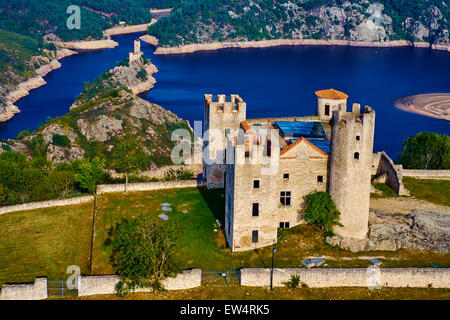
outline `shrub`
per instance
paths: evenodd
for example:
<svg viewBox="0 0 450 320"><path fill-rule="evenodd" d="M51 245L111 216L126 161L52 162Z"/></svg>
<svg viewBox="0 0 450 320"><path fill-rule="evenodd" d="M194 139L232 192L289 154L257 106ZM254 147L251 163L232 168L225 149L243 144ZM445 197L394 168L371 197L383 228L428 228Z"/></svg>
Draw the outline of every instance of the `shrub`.
<svg viewBox="0 0 450 320"><path fill-rule="evenodd" d="M54 134L52 138L52 144L56 146L65 147L70 147L71 145L69 138L67 136L58 134Z"/></svg>
<svg viewBox="0 0 450 320"><path fill-rule="evenodd" d="M316 225L320 227L323 231L325 237L334 236L333 227L336 225L342 226L342 224L338 222L340 214L333 200L330 195L326 192L316 192L306 196L305 207L305 221L309 224Z"/></svg>
<svg viewBox="0 0 450 320"><path fill-rule="evenodd" d="M292 289L296 289L300 284L300 277L297 275L292 275L289 281L282 283L286 286Z"/></svg>
<svg viewBox="0 0 450 320"><path fill-rule="evenodd" d="M164 174L164 179L165 181L184 180L189 180L193 178L193 172L190 170L181 168L176 170L171 168L171 169L166 170Z"/></svg>

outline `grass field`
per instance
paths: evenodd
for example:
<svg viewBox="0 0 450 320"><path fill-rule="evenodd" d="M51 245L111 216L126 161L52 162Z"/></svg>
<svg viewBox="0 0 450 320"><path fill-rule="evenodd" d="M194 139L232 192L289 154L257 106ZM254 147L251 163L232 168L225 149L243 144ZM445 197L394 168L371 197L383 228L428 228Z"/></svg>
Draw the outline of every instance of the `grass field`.
<svg viewBox="0 0 450 320"><path fill-rule="evenodd" d="M169 221L176 220L182 227L183 235L180 239L180 245L177 259L182 269L196 268L219 271L232 270L247 267L266 267L271 265L271 248L267 248L240 253L233 253L227 248L223 231L215 223L216 218L224 222L224 199L223 190L211 190L192 188L186 189L100 195L97 202L96 231L93 254L93 274L110 274L114 272L109 262L110 248L106 245L110 228L125 219L130 219L141 214L148 215L160 223L168 223L158 217L162 212L160 203L168 202L174 210L165 214L169 215ZM50 279L64 279L68 277L65 273L67 267L74 264L80 266L83 274L89 274L90 243L91 239L93 203L75 206L11 213L0 216L0 284L6 282L29 282L38 276L46 276ZM275 267L300 267L302 259L314 256L325 257L326 263L325 267L367 267L371 264L366 257L378 257L383 263L382 267L429 267L432 263L444 267L450 267L450 253L437 253L426 251L401 250L394 252L371 252L353 253L324 244L321 232L313 227L306 225L301 225L285 231L284 239L276 245Z"/></svg>
<svg viewBox="0 0 450 320"><path fill-rule="evenodd" d="M172 291L165 293L160 292L156 293L141 293L131 294L125 298L128 300L250 300L357 300L450 300L450 289L410 288L383 288L379 290L371 290L367 288L350 288L346 287L334 288L299 288L295 289L283 288L274 288L272 291L265 288L244 287L237 285L204 285L200 287L188 290ZM84 300L118 300L119 298L114 295L95 295L97 296L80 297L77 299Z"/></svg>
<svg viewBox="0 0 450 320"><path fill-rule="evenodd" d="M403 180L405 186L411 193L411 195L419 199L431 202L442 205L450 206L450 180L430 180L416 179L408 177L404 177Z"/></svg>

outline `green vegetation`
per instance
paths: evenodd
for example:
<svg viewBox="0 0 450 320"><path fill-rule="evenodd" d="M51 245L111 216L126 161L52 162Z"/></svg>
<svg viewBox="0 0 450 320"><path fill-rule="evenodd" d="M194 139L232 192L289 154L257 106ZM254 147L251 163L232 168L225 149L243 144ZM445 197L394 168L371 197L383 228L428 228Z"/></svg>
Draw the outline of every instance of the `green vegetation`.
<svg viewBox="0 0 450 320"><path fill-rule="evenodd" d="M405 22L407 18L422 23L427 29L435 18L430 7L436 7L442 15L442 19L437 19L438 23L437 27L430 30L429 36L421 40L433 42L440 41L449 42L448 32L450 19L448 4L438 0L395 1L391 0L370 0L366 3L356 0L350 0L350 5L344 7L345 17L339 18L330 14L326 7L336 6L342 8L344 1L340 0L281 0L277 1L265 0L185 0L176 5L169 16L161 18L159 22L149 27L149 33L157 37L161 46L175 46L183 44L215 41L240 40L254 40L292 38L297 34L301 34L305 37L316 39L327 39L333 37L340 39L350 39L350 33L361 20L370 16L367 10L370 4L380 3L384 5L384 13L392 19L392 25L393 33L389 34L389 27L387 38L391 40L405 39L414 40L413 22L407 28ZM326 28L324 17L318 15L319 9L327 13L326 19L328 23L342 26L342 31L335 30L333 36Z"/></svg>
<svg viewBox="0 0 450 320"><path fill-rule="evenodd" d="M305 197L305 214L304 218L307 223L310 224L319 226L323 231L325 237L329 237L334 235L333 230L334 226L343 226L339 221L340 212L338 210L333 200L330 195L326 192L316 192L311 194L310 194Z"/></svg>
<svg viewBox="0 0 450 320"><path fill-rule="evenodd" d="M69 139L68 137L64 135L54 134L52 138L52 144L57 146L64 147L70 147L71 144Z"/></svg>
<svg viewBox="0 0 450 320"><path fill-rule="evenodd" d="M178 240L179 247L175 257L176 263L180 269L200 268L204 270L234 270L247 267L267 267L271 264L272 252L271 247L246 252L234 253L226 246L224 231L216 225L215 219L219 219L224 223L224 199L223 190L213 190L189 188L183 189L101 195L97 196L96 234L93 251L92 274L114 274L114 269L110 261L112 249L108 242L110 230L125 219L131 220L143 215L156 224L174 222L179 225L182 233ZM65 272L68 265L74 264L79 265L83 274L89 274L90 239L92 228L93 203L83 205L54 208L0 215L0 223L2 230L0 237L0 283L7 281L31 281L34 277L46 275L51 279L66 278ZM300 225L285 231L285 238L276 245L277 249L274 259L274 267L302 267L301 260L313 256L326 256L326 267L369 267L370 261L359 257L382 256L383 267L429 267L432 263L444 267L450 267L450 253L437 253L425 250L416 250L402 249L396 252L384 251L354 253L332 247L323 242L323 233L319 228L308 225ZM167 222L158 217L162 212L160 204L165 202L171 203L172 211L165 214L170 218Z"/></svg>
<svg viewBox="0 0 450 320"><path fill-rule="evenodd" d="M167 170L166 170L164 174L164 179L165 181L184 180L189 180L193 178L193 173L191 170L183 169L181 168L176 170L171 168Z"/></svg>
<svg viewBox="0 0 450 320"><path fill-rule="evenodd" d="M419 132L416 136L410 137L403 142L403 150L399 155L398 163L402 164L405 169L420 169L437 170L439 169L446 170L450 169L450 137L445 134L440 135L436 133L428 132Z"/></svg>
<svg viewBox="0 0 450 320"><path fill-rule="evenodd" d="M404 177L403 180L405 186L411 193L415 198L431 202L442 205L450 206L450 196L449 192L450 188L450 181L446 180L430 180L416 179L408 177Z"/></svg>
<svg viewBox="0 0 450 320"><path fill-rule="evenodd" d="M160 223L155 223L147 216L140 216L131 220L126 220L115 226L111 231L111 236L110 245L112 248L112 253L111 260L116 272L120 275L120 280L116 287L118 296L123 297L136 289L145 288L151 288L153 292L164 290L162 280L168 277L173 277L180 271L176 266L174 259L174 253L177 249L180 231L178 226L174 222Z"/></svg>
<svg viewBox="0 0 450 320"><path fill-rule="evenodd" d="M398 196L396 192L393 190L385 183L373 183L373 185L377 190L381 191L381 193L380 195L376 194L373 194L373 196L378 197L396 197Z"/></svg>
<svg viewBox="0 0 450 320"><path fill-rule="evenodd" d="M300 276L296 275L292 275L289 281L283 283L284 285L288 287L288 288L295 289L300 285Z"/></svg>
<svg viewBox="0 0 450 320"><path fill-rule="evenodd" d="M137 24L148 23L151 19L151 15L149 11L150 5L147 1L121 0L41 0L37 1L29 0L2 0L0 4L0 28L24 35L31 36L37 39L41 39L44 35L52 33L64 41L85 39L89 37L98 39L102 38L102 31L124 20L128 24ZM66 21L70 15L67 12L67 8L72 5L78 5L81 9L81 29L69 30L66 25Z"/></svg>

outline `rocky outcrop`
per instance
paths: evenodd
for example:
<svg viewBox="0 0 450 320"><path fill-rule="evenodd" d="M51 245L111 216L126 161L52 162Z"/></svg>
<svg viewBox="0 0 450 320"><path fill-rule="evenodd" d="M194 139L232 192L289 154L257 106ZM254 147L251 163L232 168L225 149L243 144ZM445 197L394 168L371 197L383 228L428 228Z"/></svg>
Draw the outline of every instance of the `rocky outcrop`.
<svg viewBox="0 0 450 320"><path fill-rule="evenodd" d="M153 88L156 80L152 75L158 72L157 67L151 63L144 64L138 60L130 63L129 62L129 66L119 66L110 71L112 75L113 80L121 83L122 85L131 89L134 94L139 94L147 91ZM145 70L147 76L143 77L138 77L137 75L141 70Z"/></svg>
<svg viewBox="0 0 450 320"><path fill-rule="evenodd" d="M146 34L148 35L141 36L139 39L144 42L154 46L158 46L159 42L159 41L156 37Z"/></svg>
<svg viewBox="0 0 450 320"><path fill-rule="evenodd" d="M373 250L394 251L402 248L406 248L420 250L429 250L437 252L450 252L450 215L442 212L434 212L421 209L417 209L406 215L400 214L392 214L379 211L371 212L370 217L368 238L359 240L355 239L334 237L327 238L327 242L333 245L355 252L367 250Z"/></svg>
<svg viewBox="0 0 450 320"><path fill-rule="evenodd" d="M123 133L123 129L122 125L123 121L118 119L112 118L105 115L101 115L93 121L90 121L86 119L80 119L77 121L78 127L82 134L86 137L88 141L99 141L104 142L108 140L113 136L122 135Z"/></svg>

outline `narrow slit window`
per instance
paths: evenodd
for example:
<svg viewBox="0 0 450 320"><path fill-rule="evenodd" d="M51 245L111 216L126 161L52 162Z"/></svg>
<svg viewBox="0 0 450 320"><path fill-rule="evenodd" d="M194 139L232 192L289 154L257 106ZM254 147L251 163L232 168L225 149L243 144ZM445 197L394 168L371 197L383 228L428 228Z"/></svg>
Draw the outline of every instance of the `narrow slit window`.
<svg viewBox="0 0 450 320"><path fill-rule="evenodd" d="M355 152L354 155L354 159L359 160L360 159L360 155L359 152Z"/></svg>
<svg viewBox="0 0 450 320"><path fill-rule="evenodd" d="M253 183L253 188L255 189L259 189L260 187L260 180L254 180Z"/></svg>
<svg viewBox="0 0 450 320"><path fill-rule="evenodd" d="M328 105L325 105L325 115L328 116L330 115L330 105L326 104Z"/></svg>
<svg viewBox="0 0 450 320"><path fill-rule="evenodd" d="M253 243L257 243L258 241L258 230L253 230L252 233L252 241Z"/></svg>
<svg viewBox="0 0 450 320"><path fill-rule="evenodd" d="M255 216L259 216L259 203L253 203L252 210L252 216L257 217Z"/></svg>

